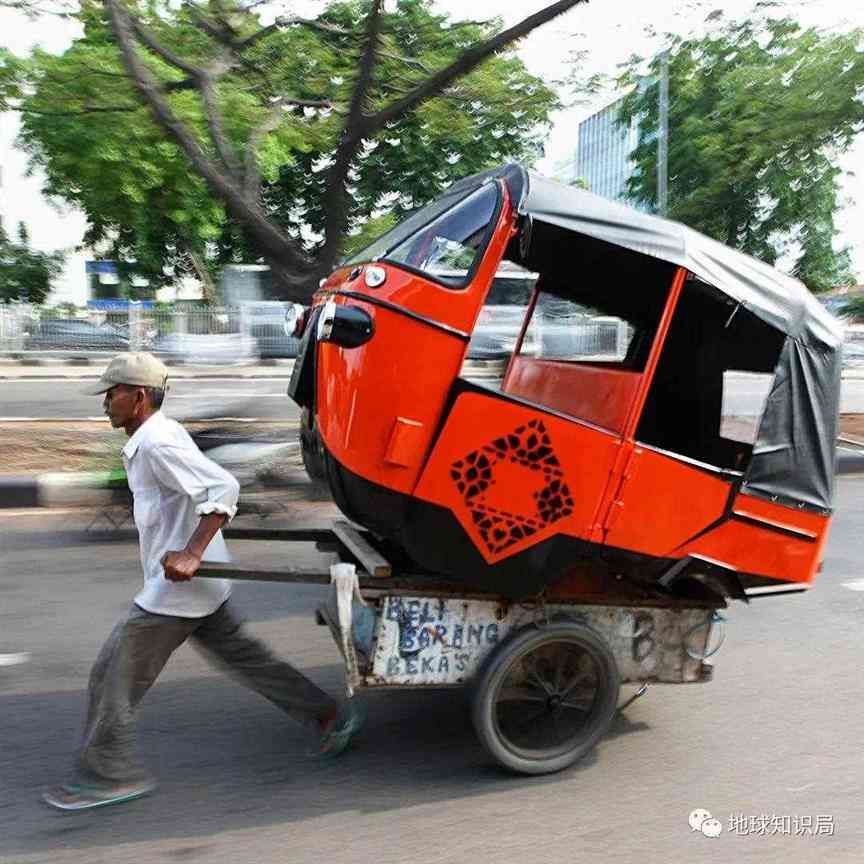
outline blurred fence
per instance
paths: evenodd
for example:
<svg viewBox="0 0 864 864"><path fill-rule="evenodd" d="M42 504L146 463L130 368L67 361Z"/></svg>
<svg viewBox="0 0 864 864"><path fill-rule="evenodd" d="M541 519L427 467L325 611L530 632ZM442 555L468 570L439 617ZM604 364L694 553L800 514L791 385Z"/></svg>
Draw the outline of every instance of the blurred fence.
<svg viewBox="0 0 864 864"><path fill-rule="evenodd" d="M220 308L215 307L166 310L145 309L133 304L126 310L91 310L84 314L22 304L0 305L0 352L57 352L62 356L128 350L148 350L180 362L219 362L258 357L295 357L300 341L287 336L283 330L284 309L280 303Z"/></svg>
<svg viewBox="0 0 864 864"><path fill-rule="evenodd" d="M209 307L150 310L134 305L123 311L90 310L85 314L23 304L0 304L0 354L41 354L61 358L131 350L150 350L170 362L223 364L253 361L258 358L294 358L300 341L284 334L284 304L274 302L232 307ZM523 341L522 352L551 359L623 359L634 333L631 327L620 319L605 317L560 318L537 311ZM526 311L516 306L484 307L473 333L468 352L469 360L498 360L512 354ZM864 366L864 326L849 325L843 352L845 366Z"/></svg>

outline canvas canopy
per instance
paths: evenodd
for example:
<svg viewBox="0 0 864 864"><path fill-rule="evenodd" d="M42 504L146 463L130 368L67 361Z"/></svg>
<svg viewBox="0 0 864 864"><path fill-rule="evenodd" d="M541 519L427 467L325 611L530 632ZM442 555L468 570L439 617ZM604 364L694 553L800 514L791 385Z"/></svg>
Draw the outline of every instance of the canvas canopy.
<svg viewBox="0 0 864 864"><path fill-rule="evenodd" d="M749 467L742 485L743 491L766 498L824 511L832 504L840 385L842 331L839 324L801 282L758 260L734 250L679 223L653 216L576 188L557 183L529 173L519 165L507 165L462 180L447 190L445 196L453 201L492 179L503 179L520 213L531 217L535 234L549 225L679 266L719 291L786 336L763 414Z"/></svg>

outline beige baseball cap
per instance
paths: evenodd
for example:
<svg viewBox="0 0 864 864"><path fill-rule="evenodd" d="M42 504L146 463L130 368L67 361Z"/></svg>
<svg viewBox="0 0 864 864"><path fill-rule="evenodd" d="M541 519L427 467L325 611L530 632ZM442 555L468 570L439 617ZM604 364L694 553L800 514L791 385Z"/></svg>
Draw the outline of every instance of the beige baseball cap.
<svg viewBox="0 0 864 864"><path fill-rule="evenodd" d="M101 394L118 384L165 389L167 384L168 370L164 364L150 353L144 352L123 352L113 358L99 380L83 391L90 395Z"/></svg>

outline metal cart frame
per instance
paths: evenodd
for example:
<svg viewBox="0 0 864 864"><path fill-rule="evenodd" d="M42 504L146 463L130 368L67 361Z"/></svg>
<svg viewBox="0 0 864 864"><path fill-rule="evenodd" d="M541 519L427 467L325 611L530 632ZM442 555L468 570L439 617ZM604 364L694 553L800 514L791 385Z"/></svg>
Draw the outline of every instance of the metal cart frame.
<svg viewBox="0 0 864 864"><path fill-rule="evenodd" d="M319 567L285 566L276 570L251 569L240 564L203 564L197 575L203 578L329 585L328 596L316 612L318 623L329 626L345 663L346 687L349 697L359 690L473 687L472 716L479 739L497 762L519 773L538 774L561 770L586 754L606 732L618 708L620 685L638 684L640 696L650 683L698 683L710 680L709 643L719 618L717 606L670 596L622 582L614 593L560 597L551 589L520 603L425 574L400 572L380 553L371 534L341 519L326 529L266 528L227 528L225 538L291 543L315 543L323 558Z"/></svg>

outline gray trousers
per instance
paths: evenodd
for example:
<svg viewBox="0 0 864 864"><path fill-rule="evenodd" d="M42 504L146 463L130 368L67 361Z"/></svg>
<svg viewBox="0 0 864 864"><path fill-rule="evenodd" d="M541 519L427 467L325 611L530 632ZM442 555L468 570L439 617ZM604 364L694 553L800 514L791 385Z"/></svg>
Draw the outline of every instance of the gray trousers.
<svg viewBox="0 0 864 864"><path fill-rule="evenodd" d="M336 701L285 661L277 660L261 642L243 632L242 625L228 601L213 613L202 618L185 618L157 615L133 606L127 618L116 625L93 666L89 681L87 717L74 779L78 782L113 783L133 782L149 778L137 748L136 709L160 673L173 651L189 638L208 655L246 684L305 726L314 728L337 709Z"/></svg>

